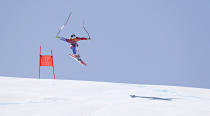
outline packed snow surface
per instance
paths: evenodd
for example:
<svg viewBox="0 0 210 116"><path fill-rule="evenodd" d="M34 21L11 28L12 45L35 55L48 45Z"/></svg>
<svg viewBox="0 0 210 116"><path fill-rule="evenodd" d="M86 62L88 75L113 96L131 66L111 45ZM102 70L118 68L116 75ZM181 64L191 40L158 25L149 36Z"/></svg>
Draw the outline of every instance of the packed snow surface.
<svg viewBox="0 0 210 116"><path fill-rule="evenodd" d="M19 78L9 77L0 77L0 116L210 116L210 90L208 89L195 88L181 87L171 86L149 85L134 84L112 83L100 82L82 81L64 80L42 79Z"/></svg>

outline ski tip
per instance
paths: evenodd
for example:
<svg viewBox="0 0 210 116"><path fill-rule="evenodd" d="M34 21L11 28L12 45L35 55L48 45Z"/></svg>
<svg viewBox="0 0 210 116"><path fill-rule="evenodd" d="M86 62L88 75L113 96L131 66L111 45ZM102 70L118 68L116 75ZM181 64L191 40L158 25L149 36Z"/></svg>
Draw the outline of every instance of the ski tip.
<svg viewBox="0 0 210 116"><path fill-rule="evenodd" d="M83 66L87 66L87 64L82 64Z"/></svg>

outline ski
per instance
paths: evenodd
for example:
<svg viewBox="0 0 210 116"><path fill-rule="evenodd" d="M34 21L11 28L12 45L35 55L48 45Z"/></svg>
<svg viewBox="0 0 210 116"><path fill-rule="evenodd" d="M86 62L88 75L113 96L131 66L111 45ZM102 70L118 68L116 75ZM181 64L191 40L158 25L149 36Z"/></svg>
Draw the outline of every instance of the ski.
<svg viewBox="0 0 210 116"><path fill-rule="evenodd" d="M74 60L78 61L81 65L86 66L86 63L81 59L79 55L78 56L72 55L74 54L69 54Z"/></svg>

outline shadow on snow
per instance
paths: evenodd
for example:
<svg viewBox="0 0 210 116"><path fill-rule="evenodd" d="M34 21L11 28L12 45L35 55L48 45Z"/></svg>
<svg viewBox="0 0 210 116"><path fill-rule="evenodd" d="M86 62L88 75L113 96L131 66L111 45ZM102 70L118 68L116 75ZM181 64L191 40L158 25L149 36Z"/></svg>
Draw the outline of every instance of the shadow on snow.
<svg viewBox="0 0 210 116"><path fill-rule="evenodd" d="M171 101L175 98L168 98L154 97L142 96L130 95L131 98L142 98L152 100L160 100L167 101Z"/></svg>

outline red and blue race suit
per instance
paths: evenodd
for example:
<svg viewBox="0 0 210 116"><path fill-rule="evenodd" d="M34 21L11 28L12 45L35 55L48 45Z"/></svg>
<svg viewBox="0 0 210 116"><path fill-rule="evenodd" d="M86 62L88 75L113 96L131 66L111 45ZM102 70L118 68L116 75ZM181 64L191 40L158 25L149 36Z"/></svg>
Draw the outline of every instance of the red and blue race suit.
<svg viewBox="0 0 210 116"><path fill-rule="evenodd" d="M83 40L88 40L91 38L83 38L77 37L72 39L68 39L63 37L59 37L59 39L67 42L71 44L70 48L72 49L74 55L78 54L77 53L76 47L80 46L77 44L78 41Z"/></svg>

